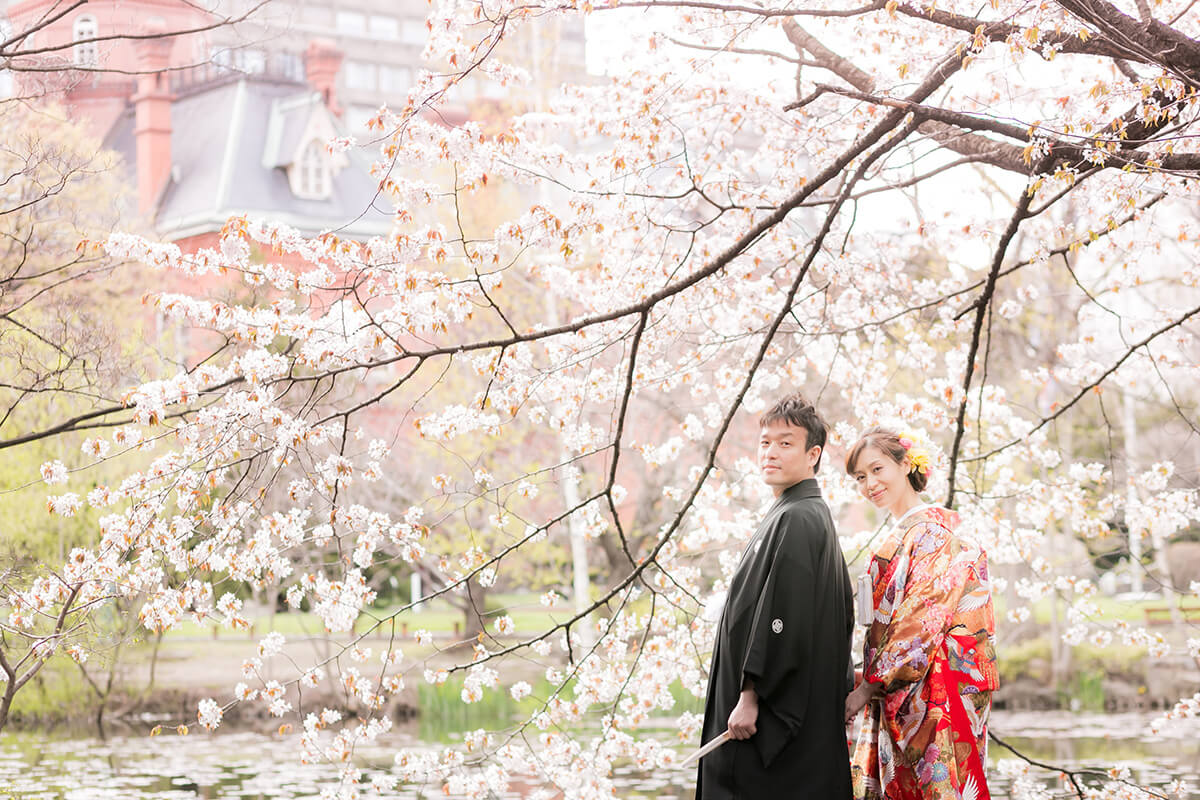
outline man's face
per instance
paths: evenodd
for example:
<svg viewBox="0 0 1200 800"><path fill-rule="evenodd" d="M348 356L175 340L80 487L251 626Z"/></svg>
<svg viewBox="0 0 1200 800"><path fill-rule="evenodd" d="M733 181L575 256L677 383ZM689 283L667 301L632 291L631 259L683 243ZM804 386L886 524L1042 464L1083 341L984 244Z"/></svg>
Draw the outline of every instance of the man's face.
<svg viewBox="0 0 1200 800"><path fill-rule="evenodd" d="M807 430L790 424L785 421L776 421L762 427L758 451L758 464L765 483L772 487L777 497L789 487L805 479L814 477L814 467L822 451L818 445L806 450Z"/></svg>

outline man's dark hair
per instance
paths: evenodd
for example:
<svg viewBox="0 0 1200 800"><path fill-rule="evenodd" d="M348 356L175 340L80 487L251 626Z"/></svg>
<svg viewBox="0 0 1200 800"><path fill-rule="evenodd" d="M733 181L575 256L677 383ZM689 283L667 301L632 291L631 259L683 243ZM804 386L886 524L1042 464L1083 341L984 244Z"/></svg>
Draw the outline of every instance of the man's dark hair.
<svg viewBox="0 0 1200 800"><path fill-rule="evenodd" d="M817 446L821 447L823 456L828 427L815 408L802 394L797 392L784 397L762 415L759 420L760 428L781 421L795 427L806 429L806 451ZM820 468L821 455L814 466L814 473Z"/></svg>

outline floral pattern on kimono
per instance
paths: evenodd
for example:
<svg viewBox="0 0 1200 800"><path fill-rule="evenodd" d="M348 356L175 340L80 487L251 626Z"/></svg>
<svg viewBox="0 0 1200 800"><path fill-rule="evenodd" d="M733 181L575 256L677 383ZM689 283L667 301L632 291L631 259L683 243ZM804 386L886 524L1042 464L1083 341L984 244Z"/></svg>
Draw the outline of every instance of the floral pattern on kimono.
<svg viewBox="0 0 1200 800"><path fill-rule="evenodd" d="M853 793L856 800L979 800L990 798L985 773L988 715L998 680L994 643L994 618L985 552L954 535L959 515L943 508L927 508L915 513L902 529L893 531L873 555L869 568L875 617L867 632L864 649L864 679L882 685L885 694L867 705L852 758Z"/></svg>

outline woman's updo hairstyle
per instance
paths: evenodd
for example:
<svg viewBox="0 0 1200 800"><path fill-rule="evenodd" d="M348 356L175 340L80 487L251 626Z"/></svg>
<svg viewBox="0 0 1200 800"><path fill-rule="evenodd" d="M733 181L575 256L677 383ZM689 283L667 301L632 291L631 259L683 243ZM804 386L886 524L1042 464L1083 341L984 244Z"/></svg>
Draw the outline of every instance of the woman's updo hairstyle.
<svg viewBox="0 0 1200 800"><path fill-rule="evenodd" d="M877 427L866 432L852 447L846 459L845 465L846 473L852 476L863 451L869 447L875 447L898 464L902 464L913 448L917 447L912 439L885 428ZM920 492L927 486L929 469L927 455L925 458L910 458L911 467L907 477L910 484L915 491Z"/></svg>

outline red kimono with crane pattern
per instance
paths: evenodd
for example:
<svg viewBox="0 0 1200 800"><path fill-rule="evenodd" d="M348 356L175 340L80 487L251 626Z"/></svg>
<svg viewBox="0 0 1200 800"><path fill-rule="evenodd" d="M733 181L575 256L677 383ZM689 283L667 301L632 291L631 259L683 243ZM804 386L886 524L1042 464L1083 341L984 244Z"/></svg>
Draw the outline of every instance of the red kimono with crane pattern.
<svg viewBox="0 0 1200 800"><path fill-rule="evenodd" d="M864 679L882 685L884 693L867 706L852 759L853 792L855 800L980 800L990 798L985 772L988 715L998 680L994 643L994 620L985 552L954 535L959 515L944 508L927 508L916 513L878 547L868 568L872 583L874 616L865 640Z"/></svg>

